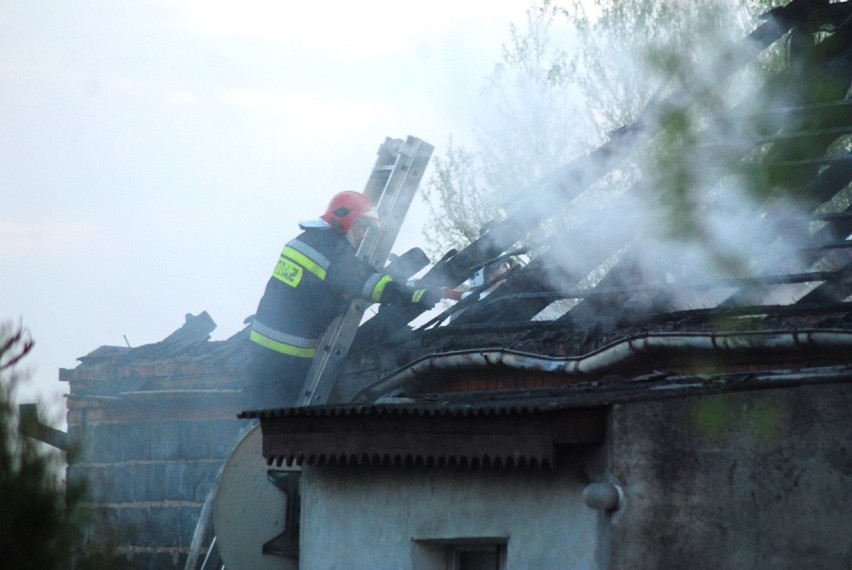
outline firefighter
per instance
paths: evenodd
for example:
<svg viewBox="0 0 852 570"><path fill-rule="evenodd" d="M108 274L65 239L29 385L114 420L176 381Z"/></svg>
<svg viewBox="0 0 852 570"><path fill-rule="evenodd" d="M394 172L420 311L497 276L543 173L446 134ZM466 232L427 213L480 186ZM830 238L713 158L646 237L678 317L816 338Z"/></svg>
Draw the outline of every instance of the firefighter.
<svg viewBox="0 0 852 570"><path fill-rule="evenodd" d="M284 246L260 302L250 330L251 363L250 367L251 381L248 392L248 405L253 409L286 406L295 403L309 371L320 338L334 318L344 313L354 298L389 304L419 303L426 309L433 307L443 296L443 290L417 288L393 281L388 274L377 272L368 262L357 257L356 252L368 229L380 226L379 218L370 200L362 194L354 191L344 191L334 196L319 220L299 223L302 233Z"/></svg>

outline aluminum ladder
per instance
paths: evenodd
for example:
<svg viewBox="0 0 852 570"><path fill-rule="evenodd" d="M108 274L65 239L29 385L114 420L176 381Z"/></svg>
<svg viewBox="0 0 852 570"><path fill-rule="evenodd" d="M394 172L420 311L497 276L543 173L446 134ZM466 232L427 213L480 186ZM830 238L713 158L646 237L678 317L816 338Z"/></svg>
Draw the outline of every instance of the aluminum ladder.
<svg viewBox="0 0 852 570"><path fill-rule="evenodd" d="M378 271L383 270L420 182L434 147L418 138L409 136L405 141L387 138L379 148L377 160L363 192L376 204L382 227L377 231L370 229L357 252L358 257L367 261ZM354 299L344 314L334 320L321 338L310 370L295 406L321 405L328 403L341 365L346 356L367 308L372 303L359 299Z"/></svg>

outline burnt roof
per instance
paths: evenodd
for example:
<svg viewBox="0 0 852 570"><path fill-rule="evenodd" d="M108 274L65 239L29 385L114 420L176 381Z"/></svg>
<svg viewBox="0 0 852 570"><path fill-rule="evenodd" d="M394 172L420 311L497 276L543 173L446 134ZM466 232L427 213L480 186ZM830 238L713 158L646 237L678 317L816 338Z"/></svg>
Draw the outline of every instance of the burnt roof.
<svg viewBox="0 0 852 570"><path fill-rule="evenodd" d="M723 278L671 267L677 279L642 274L641 258L656 245L645 238L631 210L618 201L601 207L598 216L620 215L618 228L602 228L594 216L537 241L535 257L505 274L506 282L486 297L471 295L424 323L417 308L384 306L361 326L339 374L334 402L355 403L350 410L369 410L358 406L391 396L413 398L433 409L470 409L468 397L504 393L509 402L527 399L532 406L542 397L570 406L615 401L608 379L619 378L657 398L704 384L683 380L723 375L727 387L733 378L820 375L836 368L841 379L850 365L852 325L852 204L852 153L848 152L852 121L852 103L847 99L852 72L852 4L796 1L772 11L744 42L753 52L788 43L790 65L768 80L764 89L783 93L795 84L812 83L822 88L748 112L760 126L748 148L739 148L732 162L758 170L773 189L794 195L804 207L793 213L763 205L754 212L762 242L749 264ZM74 383L73 392L86 393L92 381L117 380L112 387L97 386L98 395L159 388L176 378L243 377L246 366L245 329L224 342L209 342L212 320L203 312L161 342L134 348L103 347L82 358L79 368L60 371L60 379ZM539 196L567 204L646 145L665 125L647 120L691 94L675 93L653 102L640 117L594 151L560 167L519 193L521 205ZM428 286L458 286L481 267L511 255L532 230L547 223L540 213L521 207L492 223L482 236L460 251L448 253L422 280ZM595 235L595 251L577 263L564 264L575 245L587 243ZM797 235L796 249L776 249L773 236ZM701 151L731 151L725 140L710 140ZM321 411L282 411L284 417L337 412ZM600 275L601 262L617 254L619 260ZM514 404L487 407L491 413L515 411ZM736 385L756 388L762 384L747 381ZM728 112L744 114L736 104ZM799 265L786 263L795 254Z"/></svg>
<svg viewBox="0 0 852 570"><path fill-rule="evenodd" d="M385 307L360 327L337 381L334 405L247 411L240 417L259 419L263 430L263 454L269 463L311 465L542 467L554 465L559 451L603 442L612 405L699 395L852 382L852 256L850 252L852 156L847 150L852 126L852 106L846 101L852 76L852 11L849 3L828 4L796 0L776 10L746 40L748 50L795 38L789 45L791 65L766 85L771 90L805 79L826 87L802 100L762 109L758 113L794 119L754 138L749 159L773 186L793 187L806 208L792 216L767 207L755 210L764 245L753 252L753 260L722 278L671 266L676 279L650 278L642 272L641 259L654 244L643 236L641 225L621 203L602 207L621 214L619 228L602 228L591 218L538 244L538 252L528 264L511 269L502 285L487 296L471 295L427 322L411 325L420 312L412 307ZM562 167L528 190L521 203L543 194L567 203L652 138L658 128L641 118L594 152ZM495 223L474 244L446 256L422 279L426 285L456 286L485 265L503 257L546 219L522 207ZM596 237L594 253L577 263L563 263L573 244L589 243L588 234ZM774 251L772 236L798 234L797 250ZM617 253L619 259L601 275L590 276ZM713 140L709 144L724 147L726 141ZM801 264L787 263L794 254Z"/></svg>
<svg viewBox="0 0 852 570"><path fill-rule="evenodd" d="M424 324L415 308L384 307L360 329L338 381L337 401L372 401L389 393L417 397L433 392L543 387L597 379L610 374L638 377L656 372L686 375L709 372L746 372L850 365L852 270L852 191L852 153L848 152L852 122L852 103L847 100L852 73L852 3L825 3L796 0L772 11L742 44L752 57L774 45L785 44L790 64L763 86L775 102L755 111L737 103L712 121L721 124L733 117L761 124L746 147L711 137L699 150L724 157L734 167L762 173L766 195L794 195L801 209L782 210L768 198L753 211L757 244L747 261L721 277L672 263L670 275L646 275L640 262L657 245L645 237L631 210L618 201L600 207L601 220L615 211L620 221L617 228L602 228L594 216L537 242L537 253L528 264L511 269L502 285L485 298L474 295L453 305ZM651 103L634 124L624 127L600 148L560 168L524 191L519 204L544 196L567 203L649 143L666 126L647 119L696 94L676 92ZM530 231L546 222L540 213L521 206L493 224L480 238L459 252L451 252L422 279L429 285L457 286L479 268L511 253ZM589 236L596 236L594 255L568 265L574 244L589 244ZM619 258L601 277L601 263L617 253ZM749 58L733 58L716 64L736 66ZM793 89L802 85L819 85L819 89ZM525 366L506 364L524 357ZM719 173L703 172L704 178L715 179ZM613 360L606 366L598 365L604 356ZM654 346L641 355L640 346Z"/></svg>
<svg viewBox="0 0 852 570"><path fill-rule="evenodd" d="M71 383L71 397L110 396L139 392L155 392L168 389L203 390L213 387L221 389L238 389L244 383L248 357L245 345L249 329L243 329L225 341L210 341L210 334L217 325L206 311L197 315L187 314L183 325L161 341L135 347L103 346L78 359L81 363L75 369L60 369L59 380Z"/></svg>

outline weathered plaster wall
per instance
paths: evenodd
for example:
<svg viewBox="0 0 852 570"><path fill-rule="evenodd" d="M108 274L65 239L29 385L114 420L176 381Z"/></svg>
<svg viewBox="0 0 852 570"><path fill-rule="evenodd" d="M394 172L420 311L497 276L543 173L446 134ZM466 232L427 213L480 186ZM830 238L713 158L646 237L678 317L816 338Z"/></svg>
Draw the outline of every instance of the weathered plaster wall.
<svg viewBox="0 0 852 570"><path fill-rule="evenodd" d="M507 568L565 569L596 569L597 513L584 505L581 499L583 485L578 474L583 468L575 462L567 461L556 470L523 470L440 468L419 469L397 468L305 468L302 480L301 570L367 568L443 568L428 560L429 548L417 541L504 536L507 540Z"/></svg>
<svg viewBox="0 0 852 570"><path fill-rule="evenodd" d="M612 414L610 458L613 476L622 484L627 498L624 508L612 517L612 568L626 569L735 568L832 570L852 567L852 384L825 384L812 386L662 400L614 407Z"/></svg>

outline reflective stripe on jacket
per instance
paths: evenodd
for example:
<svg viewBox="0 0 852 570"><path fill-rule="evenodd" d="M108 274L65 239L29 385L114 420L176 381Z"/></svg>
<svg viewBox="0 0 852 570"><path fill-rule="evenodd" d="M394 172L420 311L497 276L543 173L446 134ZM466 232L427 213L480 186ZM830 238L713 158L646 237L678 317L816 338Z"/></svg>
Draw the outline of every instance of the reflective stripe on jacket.
<svg viewBox="0 0 852 570"><path fill-rule="evenodd" d="M315 355L319 338L335 317L343 313L352 299L361 298L374 302L401 304L412 302L412 288L394 282L389 275L377 272L368 262L359 259L344 235L329 229L309 228L284 246L259 304L250 336L253 342L277 352L292 356L309 358Z"/></svg>
<svg viewBox="0 0 852 570"><path fill-rule="evenodd" d="M252 329L250 332L250 338L253 342L279 353L286 354L292 356L306 358L312 358L315 356L318 339L314 338L308 338L291 335L277 331L263 324L255 318L252 324Z"/></svg>

